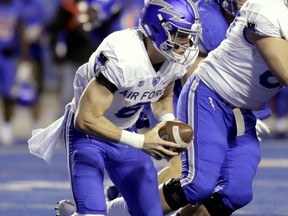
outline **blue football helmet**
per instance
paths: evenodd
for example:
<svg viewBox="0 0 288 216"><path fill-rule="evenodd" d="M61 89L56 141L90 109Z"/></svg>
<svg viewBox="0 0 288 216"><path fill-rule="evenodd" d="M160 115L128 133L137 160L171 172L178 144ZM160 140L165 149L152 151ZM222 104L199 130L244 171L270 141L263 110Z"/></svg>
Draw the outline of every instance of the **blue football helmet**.
<svg viewBox="0 0 288 216"><path fill-rule="evenodd" d="M143 34L150 39L151 42L158 51L170 60L179 62L179 63L183 64L191 60L198 52L198 41L201 34L201 25L197 8L192 0L151 0L146 2L141 14L139 21L139 27ZM176 42L184 38L189 39L189 46L184 46ZM183 55L177 54L174 50L180 47L185 50Z"/></svg>

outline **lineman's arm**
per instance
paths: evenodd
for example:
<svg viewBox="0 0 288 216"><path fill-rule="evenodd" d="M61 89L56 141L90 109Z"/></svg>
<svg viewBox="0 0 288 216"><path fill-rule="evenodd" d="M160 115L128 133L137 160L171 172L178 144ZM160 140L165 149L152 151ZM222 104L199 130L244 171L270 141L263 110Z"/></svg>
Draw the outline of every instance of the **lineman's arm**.
<svg viewBox="0 0 288 216"><path fill-rule="evenodd" d="M281 84L287 86L288 84L288 60L287 62L288 56L288 41L282 38L270 37L266 37L260 36L249 30L246 30L245 33L249 41L256 45L262 56L264 60L271 70L274 75L278 80Z"/></svg>

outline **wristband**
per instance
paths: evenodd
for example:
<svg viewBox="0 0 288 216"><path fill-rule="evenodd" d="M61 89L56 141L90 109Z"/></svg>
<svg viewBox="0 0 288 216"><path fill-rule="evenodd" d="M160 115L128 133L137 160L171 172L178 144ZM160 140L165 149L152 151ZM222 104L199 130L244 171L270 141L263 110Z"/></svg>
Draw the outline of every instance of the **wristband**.
<svg viewBox="0 0 288 216"><path fill-rule="evenodd" d="M139 134L127 131L128 130L122 130L122 133L120 138L119 143L122 143L130 146L135 148L142 149L144 144L144 136L143 134Z"/></svg>
<svg viewBox="0 0 288 216"><path fill-rule="evenodd" d="M173 113L167 113L163 114L160 118L160 122L173 121L175 120L175 117Z"/></svg>

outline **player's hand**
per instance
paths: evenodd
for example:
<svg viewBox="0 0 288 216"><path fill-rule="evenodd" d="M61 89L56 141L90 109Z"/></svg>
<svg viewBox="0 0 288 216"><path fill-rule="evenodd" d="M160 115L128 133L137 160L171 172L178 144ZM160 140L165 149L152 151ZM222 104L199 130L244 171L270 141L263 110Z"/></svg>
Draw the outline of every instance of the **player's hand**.
<svg viewBox="0 0 288 216"><path fill-rule="evenodd" d="M264 136L270 134L270 130L269 127L261 120L264 120L272 116L272 112L270 108L266 108L258 111L253 111L254 116L257 118L256 124L255 129L256 127L256 132L258 140L261 141L263 137Z"/></svg>
<svg viewBox="0 0 288 216"><path fill-rule="evenodd" d="M270 134L270 130L269 128L262 120L258 119L257 118L255 129L256 127L256 132L258 140L261 141L263 137L264 136Z"/></svg>
<svg viewBox="0 0 288 216"><path fill-rule="evenodd" d="M158 133L159 129L166 123L159 123L153 128L145 133L144 134L145 139L144 140L144 144L142 150L144 151L153 157L158 160L165 158L169 158L177 155L179 154L168 149L179 148L181 147L176 143L167 141L166 141L160 138L159 134Z"/></svg>

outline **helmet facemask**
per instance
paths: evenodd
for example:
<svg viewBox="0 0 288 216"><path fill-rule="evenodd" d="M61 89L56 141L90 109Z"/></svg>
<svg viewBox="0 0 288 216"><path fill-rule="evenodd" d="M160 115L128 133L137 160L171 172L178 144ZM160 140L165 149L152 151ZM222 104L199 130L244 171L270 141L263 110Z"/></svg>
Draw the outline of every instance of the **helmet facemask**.
<svg viewBox="0 0 288 216"><path fill-rule="evenodd" d="M163 28L165 31L167 36L167 40L162 43L159 48L159 50L155 43L155 48L157 49L170 60L171 60L184 64L193 59L194 56L198 54L198 45L197 45L200 37L201 31L201 26L200 24L196 24L192 25L192 29L190 30L179 28L172 23L170 22L166 22L162 24Z"/></svg>

